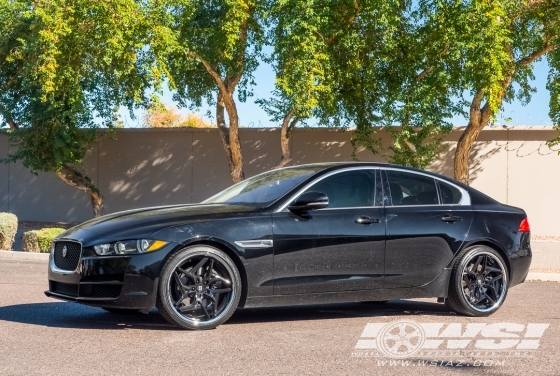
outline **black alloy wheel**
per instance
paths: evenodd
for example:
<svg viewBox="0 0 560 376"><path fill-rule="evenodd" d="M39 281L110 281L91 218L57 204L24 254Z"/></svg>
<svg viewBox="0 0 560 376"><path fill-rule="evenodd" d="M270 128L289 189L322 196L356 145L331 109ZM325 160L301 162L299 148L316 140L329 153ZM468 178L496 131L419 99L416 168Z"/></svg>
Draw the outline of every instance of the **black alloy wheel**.
<svg viewBox="0 0 560 376"><path fill-rule="evenodd" d="M452 271L448 297L445 301L448 308L457 313L469 316L487 316L498 310L506 298L508 287L508 276L504 261L498 252L488 246L475 246L465 250L458 256Z"/></svg>
<svg viewBox="0 0 560 376"><path fill-rule="evenodd" d="M164 268L160 282L158 294L158 309L164 318L173 324L186 329L212 329L223 323L233 314L239 303L241 292L241 279L234 263L227 254L213 247L205 245L198 245L181 250L169 260Z"/></svg>

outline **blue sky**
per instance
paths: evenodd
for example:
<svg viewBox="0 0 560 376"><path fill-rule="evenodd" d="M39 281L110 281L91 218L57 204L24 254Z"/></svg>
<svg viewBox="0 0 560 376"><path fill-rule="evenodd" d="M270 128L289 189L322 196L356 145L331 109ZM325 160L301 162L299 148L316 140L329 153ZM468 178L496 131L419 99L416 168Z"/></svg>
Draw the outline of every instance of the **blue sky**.
<svg viewBox="0 0 560 376"><path fill-rule="evenodd" d="M536 62L534 71L535 79L531 85L537 89L530 103L524 106L518 101L505 105L503 110L498 119L501 124L514 125L551 125L552 121L548 115L550 97L546 87L546 82L548 74L548 64L544 61ZM245 127L274 127L279 125L270 121L267 115L254 101L259 98L268 98L274 88L274 72L269 64L261 64L255 73L256 85L253 89L254 96L243 103L237 102L240 120L240 124ZM126 116L126 127L140 127L141 112L137 112L137 119L133 120ZM172 93L166 90L163 95L163 103L173 105ZM467 120L461 117L452 118L452 123L456 126L467 125ZM197 111L203 115L209 111L212 115L215 108L206 106ZM313 121L309 121L309 125L313 126ZM189 112L186 108L183 112ZM512 120L506 122L508 118Z"/></svg>

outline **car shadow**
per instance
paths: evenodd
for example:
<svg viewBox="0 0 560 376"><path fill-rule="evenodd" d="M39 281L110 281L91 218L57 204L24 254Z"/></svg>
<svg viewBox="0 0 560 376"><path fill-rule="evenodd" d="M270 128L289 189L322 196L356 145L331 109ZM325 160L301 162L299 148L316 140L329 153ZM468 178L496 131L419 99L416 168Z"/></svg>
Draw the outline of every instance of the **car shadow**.
<svg viewBox="0 0 560 376"><path fill-rule="evenodd" d="M155 308L147 314L138 313L128 314L115 314L107 312L99 308L85 306L69 302L50 302L48 303L38 303L22 304L0 307L0 320L19 323L51 327L89 329L129 329L134 328L152 330L178 330L175 326L168 323L159 314ZM383 303L344 303L324 305L292 306L286 307L238 309L224 325L231 325L276 322L354 318L360 317L399 316L417 315L430 316L449 316L454 315L444 305L433 302L406 300L396 300Z"/></svg>
<svg viewBox="0 0 560 376"><path fill-rule="evenodd" d="M95 329L124 329L134 327L140 327L148 329L168 329L172 330L175 328L169 324L154 310L150 311L149 314L136 313L128 314L115 314L105 311L100 308L85 306L80 304L69 302L50 302L46 303L38 303L20 304L0 307L0 321L5 321L42 326L64 328Z"/></svg>

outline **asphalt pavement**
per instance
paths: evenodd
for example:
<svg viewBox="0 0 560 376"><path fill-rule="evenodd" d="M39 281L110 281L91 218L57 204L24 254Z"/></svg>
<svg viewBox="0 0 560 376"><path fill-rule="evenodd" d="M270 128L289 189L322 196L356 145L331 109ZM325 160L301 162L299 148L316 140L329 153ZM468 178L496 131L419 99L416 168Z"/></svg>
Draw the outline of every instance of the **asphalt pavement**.
<svg viewBox="0 0 560 376"><path fill-rule="evenodd" d="M226 324L210 331L184 331L171 326L153 309L149 314L115 315L102 310L47 298L43 293L47 286L47 262L41 261L0 259L0 375L79 375L149 375L408 375L457 374L510 375L560 375L560 282L528 282L511 289L504 305L497 313L487 318L472 318L457 316L433 299L391 301L385 304L361 303L238 310ZM417 352L406 358L390 358L376 351L364 350L372 346L384 346L374 336L382 337L372 329L403 319L426 328L424 349L427 345L430 335L428 328L439 328L434 334L442 344L434 350ZM451 340L453 330L460 328L459 336L469 339L468 327L479 328L463 353L446 352L445 348L461 346L458 339ZM519 340L528 340L530 350L519 350ZM503 347L498 351L481 349L489 348Z"/></svg>

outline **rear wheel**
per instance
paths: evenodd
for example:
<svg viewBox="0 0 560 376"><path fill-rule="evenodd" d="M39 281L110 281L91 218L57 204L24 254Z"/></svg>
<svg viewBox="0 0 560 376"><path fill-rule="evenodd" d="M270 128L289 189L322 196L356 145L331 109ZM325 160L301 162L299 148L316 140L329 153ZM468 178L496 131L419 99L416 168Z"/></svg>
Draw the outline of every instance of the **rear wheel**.
<svg viewBox="0 0 560 376"><path fill-rule="evenodd" d="M212 329L228 320L238 306L241 294L241 279L238 271L234 263L228 255L216 248L204 245L198 245L181 250L168 261L164 267L159 286L157 308L165 319L173 324L186 329Z"/></svg>
<svg viewBox="0 0 560 376"><path fill-rule="evenodd" d="M468 248L461 252L458 256L453 267L450 283L448 297L445 301L447 307L458 314L469 316L488 316L497 311L503 303L506 297L508 288L508 277L505 263L499 253L489 247L480 245Z"/></svg>

